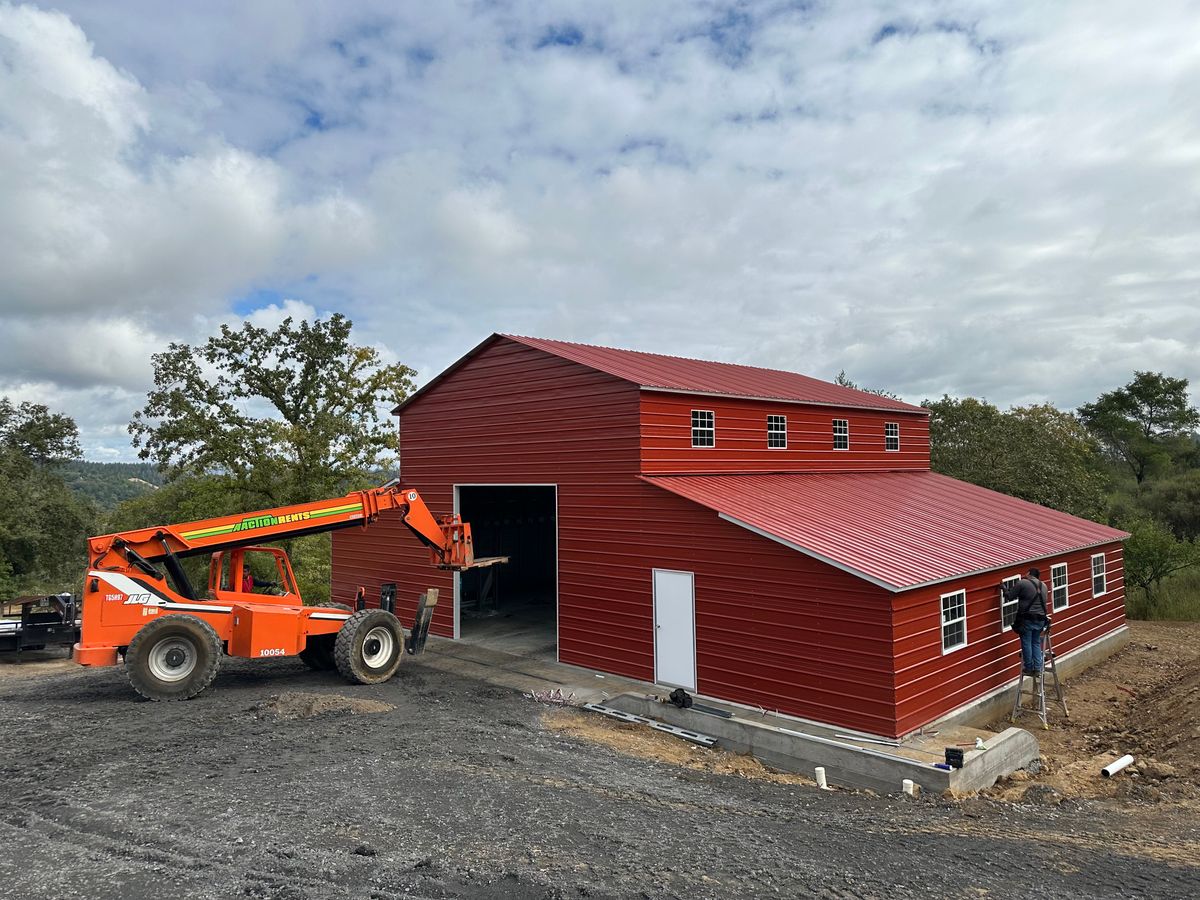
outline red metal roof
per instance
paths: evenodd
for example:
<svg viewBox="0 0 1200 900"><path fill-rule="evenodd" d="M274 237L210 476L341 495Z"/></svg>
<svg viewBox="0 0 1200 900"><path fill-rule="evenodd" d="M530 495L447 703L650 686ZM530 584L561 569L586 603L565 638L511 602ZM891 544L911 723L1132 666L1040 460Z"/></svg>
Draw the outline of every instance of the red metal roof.
<svg viewBox="0 0 1200 900"><path fill-rule="evenodd" d="M716 511L721 517L894 592L934 584L970 574L1012 567L1065 552L1123 540L1127 533L931 472L862 473L670 476L643 476L643 480Z"/></svg>
<svg viewBox="0 0 1200 900"><path fill-rule="evenodd" d="M639 385L643 389L867 409L891 410L928 416L926 409L886 397L826 382L796 373L725 363L714 362L538 338L501 334L493 334L437 375L393 409L393 415L417 399L496 341L509 340Z"/></svg>
<svg viewBox="0 0 1200 900"><path fill-rule="evenodd" d="M881 409L927 414L923 408L867 392L844 387L796 373L734 364L707 361L545 339L510 335L500 336L632 382L648 389L731 396L858 408Z"/></svg>

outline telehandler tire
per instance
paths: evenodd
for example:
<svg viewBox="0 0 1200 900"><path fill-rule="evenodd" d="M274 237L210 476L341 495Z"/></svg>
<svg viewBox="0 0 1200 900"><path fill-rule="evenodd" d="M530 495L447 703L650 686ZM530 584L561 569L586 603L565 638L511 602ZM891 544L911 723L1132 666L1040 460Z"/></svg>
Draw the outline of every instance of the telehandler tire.
<svg viewBox="0 0 1200 900"><path fill-rule="evenodd" d="M191 699L204 691L216 677L223 652L222 641L210 625L197 617L183 614L163 614L140 629L130 643L125 654L124 668L131 685L142 696L154 701L175 701Z"/></svg>
<svg viewBox="0 0 1200 900"><path fill-rule="evenodd" d="M302 662L310 668L317 671L326 671L334 669L336 665L334 653L336 634L311 636L307 642L305 649L300 651L298 655ZM317 607L347 612L352 612L351 608L345 604L334 602L324 602L316 605Z"/></svg>
<svg viewBox="0 0 1200 900"><path fill-rule="evenodd" d="M337 669L346 680L363 684L374 684L386 681L394 675L404 657L404 633L400 622L393 614L381 609L369 609L356 612L345 622L337 634L334 653Z"/></svg>

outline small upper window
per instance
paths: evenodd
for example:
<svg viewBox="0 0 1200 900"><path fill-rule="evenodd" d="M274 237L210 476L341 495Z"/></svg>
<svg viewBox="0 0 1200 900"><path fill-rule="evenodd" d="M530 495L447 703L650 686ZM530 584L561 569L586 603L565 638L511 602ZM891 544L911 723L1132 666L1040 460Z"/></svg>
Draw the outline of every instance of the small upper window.
<svg viewBox="0 0 1200 900"><path fill-rule="evenodd" d="M1066 608L1069 602L1068 591L1068 568L1066 563L1051 566L1051 579L1052 609L1056 611Z"/></svg>
<svg viewBox="0 0 1200 900"><path fill-rule="evenodd" d="M692 447L715 447L715 416L713 411L701 410L691 410L691 419Z"/></svg>
<svg viewBox="0 0 1200 900"><path fill-rule="evenodd" d="M849 427L848 420L844 419L835 419L832 421L833 439L833 449L838 450L845 450L849 448Z"/></svg>
<svg viewBox="0 0 1200 900"><path fill-rule="evenodd" d="M885 451L899 451L900 447L900 428L899 423L885 423Z"/></svg>
<svg viewBox="0 0 1200 900"><path fill-rule="evenodd" d="M1102 553L1091 556L1092 584L1092 592L1093 596L1099 596L1106 593L1105 555Z"/></svg>
<svg viewBox="0 0 1200 900"><path fill-rule="evenodd" d="M963 647L967 644L966 627L966 594L964 589L956 592L941 596L942 647L944 653Z"/></svg>
<svg viewBox="0 0 1200 900"><path fill-rule="evenodd" d="M767 415L767 446L771 449L787 449L787 420L785 415Z"/></svg>
<svg viewBox="0 0 1200 900"><path fill-rule="evenodd" d="M1015 595L1008 599L1007 594L1008 590L1019 581L1019 575L1006 577L1002 580L1000 589L1002 630L1006 630L1011 627L1015 618L1018 606L1018 599Z"/></svg>

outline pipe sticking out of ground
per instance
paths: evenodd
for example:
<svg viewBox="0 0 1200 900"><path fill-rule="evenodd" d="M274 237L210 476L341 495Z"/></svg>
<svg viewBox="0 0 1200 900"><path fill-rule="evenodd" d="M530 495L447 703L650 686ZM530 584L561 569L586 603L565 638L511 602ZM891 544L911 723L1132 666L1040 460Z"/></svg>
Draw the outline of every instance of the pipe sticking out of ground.
<svg viewBox="0 0 1200 900"><path fill-rule="evenodd" d="M1102 769L1101 773L1103 777L1108 778L1116 774L1134 762L1134 756L1126 754Z"/></svg>

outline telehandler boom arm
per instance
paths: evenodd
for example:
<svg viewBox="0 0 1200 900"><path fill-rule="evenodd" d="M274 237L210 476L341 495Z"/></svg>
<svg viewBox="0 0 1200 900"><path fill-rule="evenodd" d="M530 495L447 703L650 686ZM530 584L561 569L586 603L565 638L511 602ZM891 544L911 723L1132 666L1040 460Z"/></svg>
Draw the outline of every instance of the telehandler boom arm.
<svg viewBox="0 0 1200 900"><path fill-rule="evenodd" d="M366 526L376 521L381 513L398 509L402 521L430 551L432 564L444 569L469 569L474 561L470 529L456 514L437 519L416 491L391 482L375 489L352 492L340 498L310 502L174 525L147 528L94 537L89 540L89 557L92 569L111 570L137 569L156 576L155 563L161 563L174 575L180 558L248 545L357 526Z"/></svg>

